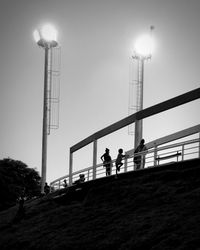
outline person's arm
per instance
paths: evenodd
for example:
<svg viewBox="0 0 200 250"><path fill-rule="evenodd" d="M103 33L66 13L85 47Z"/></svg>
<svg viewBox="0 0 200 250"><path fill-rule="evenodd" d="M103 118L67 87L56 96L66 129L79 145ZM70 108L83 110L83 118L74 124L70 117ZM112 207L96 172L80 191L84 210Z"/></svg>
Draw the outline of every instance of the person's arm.
<svg viewBox="0 0 200 250"><path fill-rule="evenodd" d="M145 156L148 152L148 149L145 145L144 147L143 151L144 149L144 151Z"/></svg>

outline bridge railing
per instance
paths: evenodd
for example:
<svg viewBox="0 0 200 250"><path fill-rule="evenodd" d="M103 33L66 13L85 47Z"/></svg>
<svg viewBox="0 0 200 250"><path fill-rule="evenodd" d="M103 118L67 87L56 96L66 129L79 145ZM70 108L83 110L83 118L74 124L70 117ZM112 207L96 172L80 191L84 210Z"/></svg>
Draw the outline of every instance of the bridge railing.
<svg viewBox="0 0 200 250"><path fill-rule="evenodd" d="M136 170L136 167L133 161L134 156L141 155L141 156L145 154L145 168L160 166L167 163L187 160L191 159L200 158L200 134L196 134L197 139L188 140L181 142L159 147L156 146L150 149L145 152L129 155L123 160L123 165L120 170L120 173L122 173ZM72 180L72 184L78 179L80 174L85 174L85 181L93 180L93 166L82 169L73 173ZM66 175L50 183L52 190L60 189L64 187L64 179L69 183L69 175ZM106 170L102 163L96 166L96 178L106 177ZM115 162L115 158L111 163L111 175L114 175L116 171Z"/></svg>
<svg viewBox="0 0 200 250"><path fill-rule="evenodd" d="M87 180L91 180L91 175L93 180L102 176L104 171L102 164L97 165L97 141L101 138L106 136L127 126L136 122L160 113L190 102L196 100L200 98L200 88L191 91L158 104L142 110L123 119L95 133L76 144L70 148L69 159L69 174L64 177L71 186L74 181L80 173L84 173ZM156 157L162 157L157 155L160 150L161 145L183 138L196 133L200 133L200 124L189 129L184 130L168 136L161 138L147 144L148 151L146 167L153 161L155 167L158 163ZM73 169L73 154L80 149L86 146L91 143L93 144L93 163L92 167L82 170L74 172ZM57 187L61 187L62 177L50 183L51 185ZM124 171L126 171L129 167L126 159L124 166ZM130 156L133 156L134 148L126 153ZM185 147L181 150L185 151ZM150 151L152 154L153 156L150 155ZM190 154L188 151L188 155ZM153 149L152 153L151 150Z"/></svg>

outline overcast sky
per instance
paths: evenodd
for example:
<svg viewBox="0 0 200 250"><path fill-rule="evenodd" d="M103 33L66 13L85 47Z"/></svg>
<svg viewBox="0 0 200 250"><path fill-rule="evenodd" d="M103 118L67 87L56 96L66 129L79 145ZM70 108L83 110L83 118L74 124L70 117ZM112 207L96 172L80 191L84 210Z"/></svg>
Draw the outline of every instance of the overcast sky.
<svg viewBox="0 0 200 250"><path fill-rule="evenodd" d="M58 130L53 130L48 138L48 157L47 182L51 181L68 173L69 159L69 148L81 140L99 130L127 116L128 112L128 105L130 73L130 57L134 42L139 35L149 31L150 24L155 26L154 35L156 46L151 61L145 63L144 90L144 108L148 107L196 88L200 88L200 0L194 0L70 0L34 0L0 0L0 25L1 35L0 58L0 159L8 157L25 162L30 168L36 168L40 172L41 166L42 124L44 72L44 51L35 44L32 34L34 29L45 23L53 23L58 31L58 40L61 47L60 105L60 125ZM148 119L144 120L144 137L147 142L200 123L199 112L200 104L199 100L184 106ZM117 148L122 147L125 151L132 148L134 144L134 138L127 133L128 129L126 128L111 136L106 137L98 142L98 162L106 147L109 147L112 158L117 157ZM76 170L92 165L91 144L88 147L75 154L74 166Z"/></svg>

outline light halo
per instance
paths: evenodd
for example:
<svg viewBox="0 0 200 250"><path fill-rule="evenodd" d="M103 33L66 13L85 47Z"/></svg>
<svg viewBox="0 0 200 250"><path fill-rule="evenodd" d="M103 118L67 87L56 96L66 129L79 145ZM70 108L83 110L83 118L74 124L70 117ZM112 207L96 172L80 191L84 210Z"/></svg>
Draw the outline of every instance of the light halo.
<svg viewBox="0 0 200 250"><path fill-rule="evenodd" d="M152 37L150 35L144 34L145 35L141 35L136 41L134 47L134 51L137 55L145 57L150 56L152 55L154 48L154 43Z"/></svg>

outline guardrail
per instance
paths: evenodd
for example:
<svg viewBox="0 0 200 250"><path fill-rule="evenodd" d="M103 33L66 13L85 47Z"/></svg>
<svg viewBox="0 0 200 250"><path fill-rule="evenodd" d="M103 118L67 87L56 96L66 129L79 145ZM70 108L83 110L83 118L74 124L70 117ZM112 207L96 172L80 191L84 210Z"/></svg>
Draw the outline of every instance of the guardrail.
<svg viewBox="0 0 200 250"><path fill-rule="evenodd" d="M97 164L97 140L118 130L124 127L136 122L168 110L179 106L198 99L200 98L200 88L196 89L176 97L163 102L140 111L121 120L97 132L81 141L70 148L69 161L69 175L64 176L50 183L51 186L55 188L59 188L62 186L62 182L65 178L71 187L75 179L81 174L85 174L86 179L87 181L98 178L104 176L104 169L102 164ZM146 156L146 167L150 163L152 167L158 165L157 157L164 157L163 152L158 156L159 151L161 151L160 146L164 144L173 142L177 140L200 132L200 125L198 125L184 130L176 133L156 140L152 142L147 143L146 145L149 150ZM79 171L73 172L73 153L82 148L86 146L91 143L93 143L93 166ZM128 162L133 161L129 159L133 156L134 149L126 152L130 157L125 162L123 167L126 172L130 167ZM181 150L182 161L186 156L185 152L187 143L186 142ZM171 146L164 146L163 150L170 150ZM176 145L174 145L174 154L177 152ZM134 169L133 163L131 168ZM198 145L198 152L200 151ZM164 159L161 160L164 162ZM190 155L190 153L187 154Z"/></svg>
<svg viewBox="0 0 200 250"><path fill-rule="evenodd" d="M123 161L123 165L120 170L120 173L131 171L138 171L133 161L134 156L141 155L142 157L145 153L145 168L160 166L164 164L176 161L182 161L190 159L200 158L200 140L198 137L197 139L189 140L178 143L174 143L170 145L159 147L155 146L155 147L144 152L131 155L127 156ZM93 166L74 172L72 178L73 182L79 179L79 174L84 174L86 181L93 180ZM64 179L69 183L69 175L66 175L54 181L50 184L53 190L64 188ZM106 177L106 170L102 163L96 166L96 178ZM115 158L111 163L111 175L115 174L116 169L115 164ZM163 157L162 164L158 161L158 157ZM167 157L178 154L176 153L178 152L181 154L174 157Z"/></svg>

